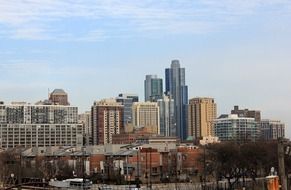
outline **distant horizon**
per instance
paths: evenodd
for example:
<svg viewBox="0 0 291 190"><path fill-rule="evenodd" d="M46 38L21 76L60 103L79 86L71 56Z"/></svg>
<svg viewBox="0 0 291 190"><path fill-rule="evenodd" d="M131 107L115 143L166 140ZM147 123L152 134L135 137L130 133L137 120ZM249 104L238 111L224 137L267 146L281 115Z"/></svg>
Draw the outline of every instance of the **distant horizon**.
<svg viewBox="0 0 291 190"><path fill-rule="evenodd" d="M30 0L26 1L1 1L0 13L0 101L10 102L19 100L33 103L45 99L48 95L48 89L62 88L68 93L70 103L78 107L80 113L88 110L95 100L112 97L117 97L119 93L136 93L143 101L144 91L143 82L146 74L154 74L161 78L165 81L165 68L170 68L171 60L179 59L181 67L185 68L189 99L193 97L213 97L218 106L218 114L229 113L234 105L255 110L260 110L263 118L280 120L286 124L286 137L291 138L291 111L290 107L291 81L290 73L291 69L291 24L291 1L285 0L258 0L246 1L242 0L232 1L199 0L159 1L148 0L138 1L121 0L96 1L88 0L75 2L68 0L53 1L49 0L37 1Z"/></svg>

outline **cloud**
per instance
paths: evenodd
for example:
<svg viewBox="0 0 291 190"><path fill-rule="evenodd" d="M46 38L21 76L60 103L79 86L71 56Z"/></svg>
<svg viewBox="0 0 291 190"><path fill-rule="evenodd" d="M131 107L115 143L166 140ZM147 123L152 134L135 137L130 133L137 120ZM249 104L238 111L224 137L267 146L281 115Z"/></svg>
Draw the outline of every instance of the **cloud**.
<svg viewBox="0 0 291 190"><path fill-rule="evenodd" d="M220 28L228 24L235 24L242 17L254 14L258 11L264 11L264 9L279 14L283 14L290 11L291 2L284 0L239 0L235 1L229 0L218 1L214 0L206 0L194 1L190 0L168 1L164 0L158 1L148 0L140 1L122 0L124 1L110 0L103 1L85 0L30 0L24 1L11 0L1 2L0 9L0 25L1 29L10 31L0 35L15 39L42 40L62 40L64 36L69 40L74 41L97 41L106 39L111 35L119 36L115 34L119 32L123 35L128 32L139 34L161 33L166 34L188 33L192 34L215 31ZM74 18L85 22L78 23L85 31L82 35L75 33L74 28L65 29L56 25L60 23L74 22Z"/></svg>

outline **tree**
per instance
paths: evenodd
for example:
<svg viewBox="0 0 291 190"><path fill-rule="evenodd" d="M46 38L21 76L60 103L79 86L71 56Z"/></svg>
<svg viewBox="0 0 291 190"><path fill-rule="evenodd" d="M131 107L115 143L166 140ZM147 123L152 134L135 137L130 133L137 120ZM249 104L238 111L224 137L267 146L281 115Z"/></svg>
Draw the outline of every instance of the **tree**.
<svg viewBox="0 0 291 190"><path fill-rule="evenodd" d="M276 142L265 142L250 142L242 144L238 144L233 142L228 142L217 144L209 145L205 154L207 158L206 161L211 167L205 168L207 169L211 168L214 174L218 180L223 178L227 180L229 189L233 189L234 184L236 184L242 177L243 181L243 186L246 177L251 178L255 181L256 177L261 176L265 177L269 172L271 167L278 168L277 155L277 148Z"/></svg>

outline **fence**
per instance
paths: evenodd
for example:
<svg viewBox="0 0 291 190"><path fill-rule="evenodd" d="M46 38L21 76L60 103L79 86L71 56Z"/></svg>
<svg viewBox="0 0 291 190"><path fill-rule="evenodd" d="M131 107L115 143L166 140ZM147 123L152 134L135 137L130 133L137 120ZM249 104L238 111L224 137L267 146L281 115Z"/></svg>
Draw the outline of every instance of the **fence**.
<svg viewBox="0 0 291 190"><path fill-rule="evenodd" d="M144 185L141 186L140 190L238 190L242 190L244 186L246 190L267 190L267 189L264 178L261 178L254 181L250 179L246 179L245 181L240 181L234 184L232 188L233 189L229 189L227 181L213 182L208 182L204 184L202 183L172 183L154 184L153 183L151 187ZM91 189L94 190L137 190L134 185L127 186L129 185L100 185L96 184L98 185L93 185Z"/></svg>

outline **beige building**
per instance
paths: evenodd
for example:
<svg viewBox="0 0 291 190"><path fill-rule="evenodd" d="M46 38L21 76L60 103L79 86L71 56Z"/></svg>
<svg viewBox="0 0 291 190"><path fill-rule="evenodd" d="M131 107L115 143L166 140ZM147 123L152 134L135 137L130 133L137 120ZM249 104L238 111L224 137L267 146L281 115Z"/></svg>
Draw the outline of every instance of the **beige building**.
<svg viewBox="0 0 291 190"><path fill-rule="evenodd" d="M87 112L78 115L78 123L81 124L82 124L83 128L83 132L85 143L85 145L91 145L92 143L92 133L91 116L91 111L85 111Z"/></svg>
<svg viewBox="0 0 291 190"><path fill-rule="evenodd" d="M213 120L216 119L217 115L217 108L216 103L215 103L213 98L199 97L188 100L190 101L189 102L188 113L188 134L189 136L193 136L194 139L199 139L204 137L213 136L214 136Z"/></svg>
<svg viewBox="0 0 291 190"><path fill-rule="evenodd" d="M160 121L159 108L157 103L155 102L134 102L132 108L132 117L133 125L136 127L143 127L150 128L158 134L160 134Z"/></svg>

